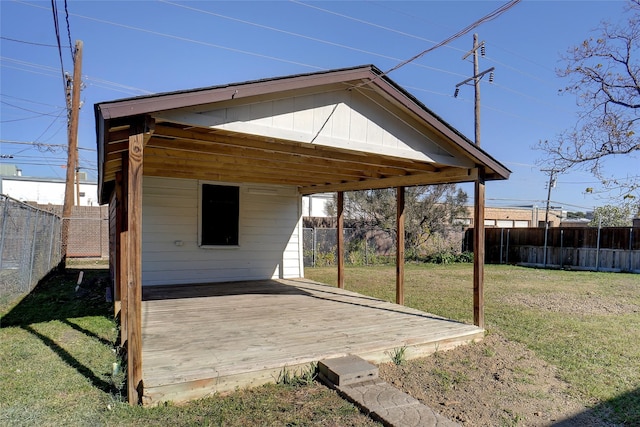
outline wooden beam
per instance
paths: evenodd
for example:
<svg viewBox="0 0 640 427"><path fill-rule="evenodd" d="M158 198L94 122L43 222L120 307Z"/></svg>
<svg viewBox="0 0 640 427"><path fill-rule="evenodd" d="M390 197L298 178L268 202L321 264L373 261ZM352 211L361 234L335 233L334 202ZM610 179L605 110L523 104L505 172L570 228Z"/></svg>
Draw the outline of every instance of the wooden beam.
<svg viewBox="0 0 640 427"><path fill-rule="evenodd" d="M484 269L485 247L485 228L484 224L485 214L485 191L484 168L480 167L479 175L474 186L474 222L474 260L473 301L474 323L477 327L484 328Z"/></svg>
<svg viewBox="0 0 640 427"><path fill-rule="evenodd" d="M404 306L404 269L405 247L405 187L397 187L397 236L396 259L396 303Z"/></svg>
<svg viewBox="0 0 640 427"><path fill-rule="evenodd" d="M338 285L339 288L344 289L344 192L338 192L337 195L337 247Z"/></svg>
<svg viewBox="0 0 640 427"><path fill-rule="evenodd" d="M167 143L173 146L182 146L188 141L197 143L202 147L211 147L212 151L217 149L213 146L218 144L263 150L273 153L283 153L299 155L320 159L331 159L335 161L353 162L357 164L366 164L374 166L382 164L389 167L396 167L404 170L410 166L413 170L426 172L436 170L435 166L430 163L349 150L341 150L334 148L320 146L302 142L276 139L271 137L261 139L255 135L235 133L231 135L218 130L214 131L210 129L186 130L159 124L155 127L155 135L161 137L177 138L173 144L170 139L163 138ZM157 143L155 138L153 144ZM379 160L384 157L384 161Z"/></svg>
<svg viewBox="0 0 640 427"><path fill-rule="evenodd" d="M366 171L344 171L336 165L332 168L320 167L304 161L295 164L266 159L260 160L255 160L244 157L219 156L204 154L191 154L191 158L179 155L174 157L165 151L154 148L147 148L145 152L145 167L164 168L169 176L174 169L210 171L221 171L228 170L232 172L249 172L267 176L272 175L280 175L293 176L300 175L306 177L307 182L331 182L343 180L353 180L362 179L373 174Z"/></svg>
<svg viewBox="0 0 640 427"><path fill-rule="evenodd" d="M317 150L292 143L288 145L264 142L257 143L248 139L245 145L225 143L218 141L196 141L189 139L166 139L159 137L153 137L149 143L149 147L168 150L172 153L176 152L191 153L198 155L206 154L219 155L224 155L259 161L268 160L294 164L305 163L335 169L348 170L352 172L373 171L380 175L394 175L415 172L430 172L436 170L435 165L408 160L395 159L391 160L385 157L371 153L347 154L341 151ZM107 161L113 157L107 156Z"/></svg>
<svg viewBox="0 0 640 427"><path fill-rule="evenodd" d="M370 189L390 188L404 186L426 185L448 183L471 182L477 178L477 169L447 168L437 172L416 174L378 179L365 180L354 182L345 182L338 184L333 184L310 186L303 186L298 191L303 195L328 192L365 190Z"/></svg>
<svg viewBox="0 0 640 427"><path fill-rule="evenodd" d="M144 122L140 121L131 126L129 139L128 162L128 193L127 197L128 227L127 239L128 253L127 289L128 295L127 348L128 358L127 362L128 370L128 399L131 406L141 403L143 393L142 374L142 340L141 301L142 291L141 287L142 273L142 190L143 168L143 155L146 127Z"/></svg>
<svg viewBox="0 0 640 427"><path fill-rule="evenodd" d="M170 159L206 162L210 162L253 166L258 165L262 168L277 169L305 169L311 172L326 173L337 172L348 177L379 178L385 175L403 175L408 173L398 168L388 168L381 165L377 167L340 162L336 162L329 159L318 160L310 157L272 153L264 151L247 150L240 148L223 147L219 152L200 152L180 149L157 147L152 141L145 149L145 164L150 157Z"/></svg>
<svg viewBox="0 0 640 427"><path fill-rule="evenodd" d="M209 171L200 169L190 171L182 169L176 169L168 171L166 167L161 167L156 165L152 166L145 165L144 176L151 176L190 179L196 179L212 181L231 182L259 183L276 184L295 186L301 185L300 180L304 179L308 183L308 179L299 175L293 176L288 176L285 174L272 175L256 172L225 170L213 169Z"/></svg>

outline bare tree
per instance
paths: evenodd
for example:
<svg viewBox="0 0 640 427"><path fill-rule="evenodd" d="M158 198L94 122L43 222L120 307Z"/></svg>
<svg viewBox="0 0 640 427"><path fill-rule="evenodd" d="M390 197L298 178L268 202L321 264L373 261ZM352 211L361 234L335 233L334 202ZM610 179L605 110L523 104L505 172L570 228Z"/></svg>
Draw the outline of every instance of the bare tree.
<svg viewBox="0 0 640 427"><path fill-rule="evenodd" d="M561 172L574 168L581 168L589 171L600 180L607 191L613 190L624 201L640 205L640 163L624 177L620 177L620 171L616 171L617 177L607 170L607 160L623 156L634 159L640 157L640 141L637 131L640 108L640 65L638 61L640 42L640 0L632 0L626 10L628 16L624 24L601 23L599 37L586 39L581 45L570 48L563 57L566 67L558 71L558 75L569 79L570 84L560 92L575 94L581 110L575 128L563 132L553 141L540 141L537 146L546 154L540 163Z"/></svg>

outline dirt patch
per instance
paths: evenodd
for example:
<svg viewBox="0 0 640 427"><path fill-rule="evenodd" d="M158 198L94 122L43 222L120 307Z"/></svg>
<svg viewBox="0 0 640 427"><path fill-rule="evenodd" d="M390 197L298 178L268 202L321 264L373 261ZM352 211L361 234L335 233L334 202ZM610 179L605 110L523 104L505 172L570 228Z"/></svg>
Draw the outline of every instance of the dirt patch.
<svg viewBox="0 0 640 427"><path fill-rule="evenodd" d="M640 312L640 306L633 304L624 303L620 302L619 298L608 298L602 295L588 294L578 296L574 294L554 293L539 295L534 295L523 293L514 293L501 298L501 301L509 305L516 305L553 312L560 312L569 314L584 315L615 315L636 313Z"/></svg>
<svg viewBox="0 0 640 427"><path fill-rule="evenodd" d="M449 351L436 353L432 356L404 362L400 367L390 363L380 365L380 375L384 380L416 398L444 416L465 426L494 426L511 425L538 426L561 425L567 427L607 425L603 420L573 397L569 385L558 378L556 369L538 358L521 344L508 341L497 334L489 334L482 342L459 347Z"/></svg>

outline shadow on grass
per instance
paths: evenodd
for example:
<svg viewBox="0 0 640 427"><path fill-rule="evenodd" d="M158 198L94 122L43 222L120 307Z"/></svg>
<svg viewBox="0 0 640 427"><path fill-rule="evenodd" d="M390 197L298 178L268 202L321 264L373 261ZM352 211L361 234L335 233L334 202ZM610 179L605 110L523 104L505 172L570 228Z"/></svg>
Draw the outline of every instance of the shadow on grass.
<svg viewBox="0 0 640 427"><path fill-rule="evenodd" d="M109 282L107 269L85 271L81 285L76 285L81 269L68 269L63 272L54 272L43 279L33 290L11 309L0 318L0 328L18 327L30 333L41 341L63 360L67 364L89 380L95 387L107 393L117 392L113 384L96 376L92 370L83 364L75 357L51 338L37 331L33 326L42 323L53 321L58 321L75 330L98 341L103 345L114 346L111 341L79 325L74 319L92 316L108 317L111 304L105 301L105 292Z"/></svg>
<svg viewBox="0 0 640 427"><path fill-rule="evenodd" d="M588 410L568 419L557 422L552 426L557 427L600 426L605 421L612 424L603 424L605 425L628 426L640 426L640 387L627 393L624 393L610 400L597 405Z"/></svg>
<svg viewBox="0 0 640 427"><path fill-rule="evenodd" d="M91 316L104 316L109 313L110 303L105 302L105 292L109 282L107 269L88 270L84 272L84 279L76 292L77 282L81 269L68 269L64 272L55 272L44 278L37 286L6 314L0 320L0 327L24 326L56 320L65 322L69 319Z"/></svg>
<svg viewBox="0 0 640 427"><path fill-rule="evenodd" d="M92 370L81 363L71 354L49 337L40 333L29 326L21 326L22 329L32 334L38 338L53 351L66 363L80 374L89 379L93 386L107 393L113 393L118 391L113 385L113 384L103 380L94 374Z"/></svg>

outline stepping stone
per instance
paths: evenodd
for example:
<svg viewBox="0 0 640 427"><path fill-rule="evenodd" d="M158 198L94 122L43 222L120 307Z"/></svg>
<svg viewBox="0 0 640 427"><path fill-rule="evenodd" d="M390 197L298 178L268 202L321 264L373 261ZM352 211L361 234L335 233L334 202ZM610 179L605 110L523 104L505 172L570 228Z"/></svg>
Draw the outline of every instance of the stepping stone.
<svg viewBox="0 0 640 427"><path fill-rule="evenodd" d="M340 386L358 383L364 381L378 378L378 368L374 365L357 356L351 355L343 357L323 360L318 362L319 375L335 386Z"/></svg>
<svg viewBox="0 0 640 427"><path fill-rule="evenodd" d="M344 357L323 360L318 363L319 378L329 386L334 388L345 398L358 406L373 419L380 421L386 426L397 427L452 427L460 425L442 416L416 399L378 378L378 368L374 365L357 356L350 355Z"/></svg>

